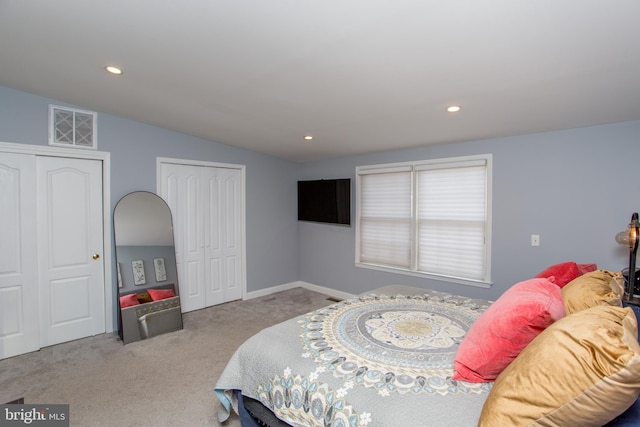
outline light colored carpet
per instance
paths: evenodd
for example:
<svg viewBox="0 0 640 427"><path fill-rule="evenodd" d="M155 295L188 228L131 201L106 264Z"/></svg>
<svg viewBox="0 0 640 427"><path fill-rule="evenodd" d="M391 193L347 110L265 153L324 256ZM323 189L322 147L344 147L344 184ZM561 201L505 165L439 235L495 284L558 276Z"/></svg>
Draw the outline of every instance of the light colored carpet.
<svg viewBox="0 0 640 427"><path fill-rule="evenodd" d="M218 426L217 416L220 405L212 389L230 357L242 342L264 328L332 303L326 296L303 288L296 288L267 296L244 301L236 301L185 314L183 330L123 346L114 334L104 334L46 348L39 351L0 361L0 403L24 397L25 403L40 404L70 404L70 426ZM240 427L240 422L235 414L223 426Z"/></svg>

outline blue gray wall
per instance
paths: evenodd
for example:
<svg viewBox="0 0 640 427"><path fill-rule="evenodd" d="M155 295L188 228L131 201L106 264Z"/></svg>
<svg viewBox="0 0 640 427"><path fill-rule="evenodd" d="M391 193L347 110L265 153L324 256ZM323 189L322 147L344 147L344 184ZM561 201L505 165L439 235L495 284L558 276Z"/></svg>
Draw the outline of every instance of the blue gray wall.
<svg viewBox="0 0 640 427"><path fill-rule="evenodd" d="M121 197L130 192L138 190L156 192L156 157L166 157L246 165L246 226L247 288L249 292L299 280L296 195L296 182L299 165L277 158L238 148L205 140L103 113L98 112L98 150L111 153L111 212ZM47 145L48 104L67 105L61 102L0 86L0 141L38 145Z"/></svg>
<svg viewBox="0 0 640 427"><path fill-rule="evenodd" d="M137 292L143 289L177 283L177 271L174 246L117 246L117 261L120 265L120 276L122 280L119 292L127 294L133 292ZM142 260L145 274L145 283L141 285L135 285L132 264L134 260ZM156 280L154 261L155 258L164 258L165 272L166 273L165 280L159 281ZM176 292L179 293L179 288L176 287Z"/></svg>
<svg viewBox="0 0 640 427"><path fill-rule="evenodd" d="M170 131L99 112L98 121L98 150L111 152L111 202L113 207L120 197L133 190L156 191L155 157L193 159L247 165L247 290L255 291L298 280L355 294L386 284L403 284L452 292L495 300L508 286L532 276L550 264L571 260L584 263L596 263L602 268L617 270L625 268L628 253L614 242L614 235L626 227L632 212L640 210L640 188L637 164L640 160L640 121L562 131L425 147L300 164ZM355 228L296 222L296 180L304 179L355 177L355 166L476 154L493 153L493 197L492 288L484 289L354 267ZM41 145L47 145L47 106L62 103L0 86L0 141ZM541 235L541 247L530 247L530 234Z"/></svg>
<svg viewBox="0 0 640 427"><path fill-rule="evenodd" d="M627 266L629 252L614 241L615 234L625 229L633 212L640 210L640 121L504 138L425 147L303 164L300 179L327 178L355 178L355 166L487 153L493 153L493 197L492 288L486 289L376 271L355 267L355 227L347 228L321 224L299 223L300 279L307 282L354 293L389 284L401 284L434 289L476 297L495 299L510 286L535 275L549 265L565 261L596 263L601 268L617 271ZM530 234L540 234L541 245L535 248L530 245Z"/></svg>

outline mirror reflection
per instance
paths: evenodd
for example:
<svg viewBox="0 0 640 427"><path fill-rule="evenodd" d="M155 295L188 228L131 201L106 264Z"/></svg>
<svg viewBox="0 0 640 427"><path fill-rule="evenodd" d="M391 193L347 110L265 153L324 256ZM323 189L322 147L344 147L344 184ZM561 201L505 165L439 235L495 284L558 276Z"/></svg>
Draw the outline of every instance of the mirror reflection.
<svg viewBox="0 0 640 427"><path fill-rule="evenodd" d="M119 334L125 344L183 328L178 284L172 220L170 209L163 199L151 192L139 191L125 195L115 206L113 218L116 249L117 277L120 313L119 320Z"/></svg>

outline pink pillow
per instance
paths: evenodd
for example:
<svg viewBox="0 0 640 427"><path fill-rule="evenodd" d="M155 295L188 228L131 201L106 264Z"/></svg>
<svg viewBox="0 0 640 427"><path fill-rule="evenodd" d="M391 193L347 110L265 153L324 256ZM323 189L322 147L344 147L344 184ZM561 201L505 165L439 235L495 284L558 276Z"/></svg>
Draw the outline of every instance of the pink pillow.
<svg viewBox="0 0 640 427"><path fill-rule="evenodd" d="M591 264L577 264L578 269L581 275L584 274L595 271L597 268L597 264L593 263Z"/></svg>
<svg viewBox="0 0 640 427"><path fill-rule="evenodd" d="M130 294L123 296L120 297L120 308L124 308L132 306L139 305L139 302L137 298L137 296L134 292L134 294Z"/></svg>
<svg viewBox="0 0 640 427"><path fill-rule="evenodd" d="M176 296L174 290L170 289L149 289L147 290L153 301L157 301L169 298L174 297Z"/></svg>
<svg viewBox="0 0 640 427"><path fill-rule="evenodd" d="M565 310L560 287L545 278L534 278L516 284L509 289L496 301L474 322L461 343L454 358L454 379L470 382L489 382L494 380L509 364L534 338L555 321L565 316Z"/></svg>
<svg viewBox="0 0 640 427"><path fill-rule="evenodd" d="M596 264L578 264L575 262L563 262L550 266L534 277L539 278L549 278L553 276L556 280L550 280L562 288L571 281L585 273L593 271L597 268Z"/></svg>

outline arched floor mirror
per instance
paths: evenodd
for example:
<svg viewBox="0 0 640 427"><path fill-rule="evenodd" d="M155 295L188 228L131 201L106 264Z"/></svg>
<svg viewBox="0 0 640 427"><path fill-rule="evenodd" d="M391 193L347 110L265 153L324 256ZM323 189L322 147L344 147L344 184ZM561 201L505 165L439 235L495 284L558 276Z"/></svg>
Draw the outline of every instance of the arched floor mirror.
<svg viewBox="0 0 640 427"><path fill-rule="evenodd" d="M170 208L163 199L153 193L144 191L137 191L125 195L116 205L113 216L117 267L117 290L119 305L119 335L125 344L182 329L183 325L178 284L172 218Z"/></svg>

